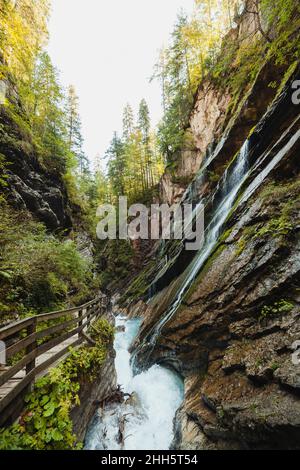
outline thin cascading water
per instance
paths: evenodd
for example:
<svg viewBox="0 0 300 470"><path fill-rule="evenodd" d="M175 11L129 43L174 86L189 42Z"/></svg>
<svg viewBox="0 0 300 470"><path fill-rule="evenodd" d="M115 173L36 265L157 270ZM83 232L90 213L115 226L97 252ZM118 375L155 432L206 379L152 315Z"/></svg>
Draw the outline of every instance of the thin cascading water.
<svg viewBox="0 0 300 470"><path fill-rule="evenodd" d="M217 245L219 238L222 233L227 220L239 194L243 192L239 204L244 203L263 182L280 161L287 155L300 138L299 121L299 114L289 127L271 147L260 154L254 159L250 155L249 140L245 142L238 156L224 173L216 189L206 202L205 210L209 207L209 216L205 232L205 239L204 244L182 275L181 284L172 302L163 315L137 347L133 355L134 369L139 370L139 355L142 351L143 366L150 362L150 358L163 328L175 314L188 290ZM199 177L203 178L202 170Z"/></svg>
<svg viewBox="0 0 300 470"><path fill-rule="evenodd" d="M173 421L175 414L183 399L183 382L176 374L158 365L153 366L147 371L135 376L131 367L129 348L137 333L141 322L141 319L128 320L123 317L116 317L116 323L117 331L114 346L116 353L115 363L118 383L129 396L124 403L111 404L98 411L87 433L85 448L91 450L163 450L169 448L173 439Z"/></svg>
<svg viewBox="0 0 300 470"><path fill-rule="evenodd" d="M180 305L185 294L214 248L220 235L223 226L233 206L239 191L247 177L249 169L248 157L249 153L249 142L246 140L238 156L229 169L224 174L217 188L212 197L211 203L216 206L210 221L205 230L205 239L203 247L199 251L185 272L183 280L179 290L176 295L174 301L158 323L154 327L143 343L136 350L134 356L134 360L139 351L145 344L150 345L150 355L151 353L151 347L154 347L163 327L172 317Z"/></svg>
<svg viewBox="0 0 300 470"><path fill-rule="evenodd" d="M210 164L216 159L222 148L226 140L226 136L224 135L214 150L215 151L209 151L204 158L203 163L198 173L198 175L188 187L182 197L182 204L187 203L192 204L197 197L199 191L205 182L207 176L207 172ZM156 281L163 270L167 269L166 264L162 266L159 262L159 274L154 280L150 286L149 291L149 298L151 298L155 295L156 291L155 286ZM158 254L158 259L164 256L164 253L166 248L166 242L163 238L159 243ZM192 224L196 214L202 202L201 200L194 208L191 221L188 221L188 224ZM184 243L182 243L182 248L184 247ZM168 253L164 257L168 257Z"/></svg>

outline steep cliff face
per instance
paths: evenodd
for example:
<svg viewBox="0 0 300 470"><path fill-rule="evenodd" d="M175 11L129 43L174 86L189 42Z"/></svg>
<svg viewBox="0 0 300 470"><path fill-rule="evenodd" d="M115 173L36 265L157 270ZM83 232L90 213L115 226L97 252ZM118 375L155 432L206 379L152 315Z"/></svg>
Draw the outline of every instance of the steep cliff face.
<svg viewBox="0 0 300 470"><path fill-rule="evenodd" d="M186 188L193 178L199 169L199 167L201 160L199 153L196 149L187 149L178 153L176 157L176 167L174 171L166 170L159 184L159 191L161 200L169 205L180 202Z"/></svg>
<svg viewBox="0 0 300 470"><path fill-rule="evenodd" d="M38 220L44 223L51 230L71 228L71 209L69 204L65 186L60 176L54 172L50 173L39 163L33 150L25 135L21 132L16 123L11 120L4 107L0 107L0 120L2 135L0 142L0 152L5 159L6 165L5 171L7 184L3 191L7 194L8 201L14 205L17 209L27 210L33 214Z"/></svg>
<svg viewBox="0 0 300 470"><path fill-rule="evenodd" d="M249 77L249 80L240 92L235 95L226 82L226 76L214 80L211 76L201 83L195 97L194 104L187 133L189 137L185 148L173 157L173 165L167 168L162 178L160 186L160 193L162 201L170 204L179 202L201 167L203 160L217 150L222 148L222 154L211 169L211 178L216 179L215 171L220 173L222 165L236 153L246 138L249 132L258 122L276 94L276 86L269 86L281 82L286 66L278 66L266 57L255 79ZM258 18L253 0L248 0L244 13L238 18L236 27L230 31L224 40L224 47L230 42L245 48L250 47L261 39L262 35L258 27ZM228 67L234 70L238 65L233 61Z"/></svg>
<svg viewBox="0 0 300 470"><path fill-rule="evenodd" d="M143 368L155 363L165 364L179 372L185 379L185 400L176 417L174 447L180 449L299 448L300 436L300 368L293 354L300 337L300 301L299 297L300 259L299 231L300 215L299 153L300 149L300 108L292 103L292 82L300 78L299 65L293 64L288 71L266 61L246 94L234 109L229 94L220 92L214 83L206 83L199 89L191 119L191 125L198 157L199 170L187 190L183 190L181 202L204 203L206 228L204 246L198 253L188 254L183 243L167 242L156 253L157 261L141 275L130 292L134 300L142 291L145 299L149 294L152 300L144 312L144 318L139 337L134 347L136 365ZM169 201L174 200L174 192L170 187L163 191ZM275 76L278 84L277 89L268 86ZM151 286L148 292L142 288L148 281ZM250 27L248 22L240 25L243 30Z"/></svg>
<svg viewBox="0 0 300 470"><path fill-rule="evenodd" d="M300 335L299 310L299 285L300 265L299 227L300 205L299 173L292 178L283 179L292 160L280 166L261 191L255 194L248 203L241 206L234 216L235 222L214 254L194 284L194 291L186 296L185 304L164 328L159 346L159 355L187 377L185 403L177 418L181 421L179 447L185 448L186 444L207 447L207 441L218 448L224 446L224 440L238 442L238 447L299 447L299 426L300 412L299 403L300 367L292 362L293 348ZM197 430L197 437L190 437L189 427ZM296 159L300 148L298 144L293 155ZM299 171L298 163L294 161L294 168Z"/></svg>
<svg viewBox="0 0 300 470"><path fill-rule="evenodd" d="M87 216L89 208L83 197L75 199L76 179L68 171L72 157L63 143L54 139L49 141L37 132L33 121L28 116L25 105L12 83L6 83L6 98L0 104L0 196L1 228L0 310L1 324L22 318L23 315L61 309L70 305L81 304L95 296L95 291L99 290L99 283L93 271L94 244L90 233L91 223Z"/></svg>

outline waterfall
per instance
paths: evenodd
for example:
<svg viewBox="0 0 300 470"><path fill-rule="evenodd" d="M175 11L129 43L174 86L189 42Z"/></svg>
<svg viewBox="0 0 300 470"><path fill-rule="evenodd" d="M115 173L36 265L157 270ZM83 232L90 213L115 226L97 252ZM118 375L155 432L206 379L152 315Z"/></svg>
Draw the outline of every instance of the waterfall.
<svg viewBox="0 0 300 470"><path fill-rule="evenodd" d="M207 202L213 202L217 197L222 199L225 200L228 194L229 188L239 183L238 178L243 176L246 168L249 145L249 141L247 140L242 147L237 159L233 163L232 167L230 169L231 172L229 176L229 170L227 169L222 177L221 181L212 195ZM218 155L222 148L226 139L223 136L213 153L208 155L204 161L195 180L188 187L182 198L182 204L187 203L192 203L197 199L198 189L204 185L207 178L207 171L209 166ZM157 292L156 287L156 283L167 270L169 265L166 262L158 272L158 273L150 286L148 293L148 302ZM199 212L199 208L205 206L205 198L201 198L197 203L194 208L191 215L191 219L187 221L188 225L191 225L196 216ZM161 248L158 255L159 258L162 254L166 245L165 241L161 241ZM181 245L184 250L184 240L182 240ZM241 185L238 188L239 191Z"/></svg>
<svg viewBox="0 0 300 470"><path fill-rule="evenodd" d="M122 404L112 404L99 411L94 418L87 435L86 444L87 449L111 450L166 449L170 447L173 437L173 421L175 414L183 399L183 385L179 376L169 370L156 364L141 373L136 365L137 354L144 349L151 355L163 328L176 312L188 290L211 255L215 250L226 223L239 197L239 204L244 203L263 182L280 161L285 157L300 138L300 132L298 124L299 115L286 131L282 134L276 143L261 151L259 146L254 148L248 139L243 145L238 155L227 168L214 191L206 200L207 220L204 245L197 253L182 275L181 283L172 302L163 315L136 350L132 358L129 352L130 345L136 336L141 323L141 319L129 320L117 316L117 326L123 328L117 332L115 340L117 379L125 391L132 397ZM193 189L185 195L185 200L194 197ZM201 180L205 177L205 170L198 175ZM198 205L203 203L202 199Z"/></svg>
<svg viewBox="0 0 300 470"><path fill-rule="evenodd" d="M205 230L205 240L204 245L192 262L186 271L183 282L177 294L173 303L162 318L154 328L149 341L151 345L155 345L158 336L162 328L169 320L180 305L184 295L203 265L210 255L214 246L215 246L219 237L222 227L228 216L238 193L248 174L248 165L249 143L250 142L246 141L232 167L225 172L214 194L214 197L219 194L221 196L221 200L210 223Z"/></svg>
<svg viewBox="0 0 300 470"><path fill-rule="evenodd" d="M295 120L272 147L258 156L251 166L250 161L250 144L249 139L245 142L236 158L226 170L223 175L215 191L207 201L205 205L206 208L211 207L210 212L205 230L205 241L203 246L196 255L188 267L183 273L181 285L177 292L173 301L167 309L160 320L157 322L137 348L133 357L134 363L140 351L147 347L148 358L150 357L162 329L174 315L188 290L210 256L217 244L225 224L236 201L238 196L251 174L252 179L242 195L240 202L245 202L262 183L273 169L289 151L300 138L300 132L298 128L299 115ZM286 137L292 132L296 125L296 130L287 143L285 141ZM205 167L211 162L213 155L208 161ZM203 178L203 170L199 175ZM136 363L135 370L138 370Z"/></svg>

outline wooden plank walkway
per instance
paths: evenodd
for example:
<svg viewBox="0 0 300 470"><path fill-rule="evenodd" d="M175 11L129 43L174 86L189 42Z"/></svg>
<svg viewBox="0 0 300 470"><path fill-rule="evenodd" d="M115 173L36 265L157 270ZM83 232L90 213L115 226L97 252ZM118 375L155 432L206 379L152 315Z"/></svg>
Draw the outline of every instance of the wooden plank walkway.
<svg viewBox="0 0 300 470"><path fill-rule="evenodd" d="M37 358L36 363L37 367L41 365L50 358L58 353L67 347L71 347L74 342L79 338L75 336L61 343L50 350L46 352ZM6 396L12 389L16 387L16 385L24 379L26 375L26 369L25 367L10 379L4 385L0 387L0 400ZM58 362L62 361L68 354L65 354L62 358L52 365L45 369L39 374L35 378L35 380L44 375L52 368L56 366Z"/></svg>
<svg viewBox="0 0 300 470"><path fill-rule="evenodd" d="M86 304L79 307L58 312L49 313L40 315L16 322L0 329L0 341L6 342L6 360L13 358L22 351L22 359L7 368L0 364L0 427L12 421L19 415L16 408L20 408L24 402L24 396L30 386L40 377L44 375L52 368L68 356L70 347L77 347L88 339L86 333L92 321L103 314L107 307L107 300L104 295ZM48 321L60 319L60 322L55 322L54 326L48 326Z"/></svg>

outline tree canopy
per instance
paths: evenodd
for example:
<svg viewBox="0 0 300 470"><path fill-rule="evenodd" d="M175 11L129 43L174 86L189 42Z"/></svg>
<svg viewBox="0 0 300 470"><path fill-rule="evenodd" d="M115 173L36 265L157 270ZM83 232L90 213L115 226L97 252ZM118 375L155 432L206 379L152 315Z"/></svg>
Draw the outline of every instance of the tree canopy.
<svg viewBox="0 0 300 470"><path fill-rule="evenodd" d="M123 114L123 129L122 138L115 132L110 146L106 154L107 164L107 175L106 182L111 201L115 201L120 196L127 196L131 202L141 201L150 197L163 171L164 166L162 156L159 151L155 133L151 128L150 114L147 102L143 99L140 104L137 119L135 120L133 109L128 103L125 107ZM101 176L103 182L103 172Z"/></svg>

